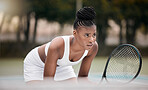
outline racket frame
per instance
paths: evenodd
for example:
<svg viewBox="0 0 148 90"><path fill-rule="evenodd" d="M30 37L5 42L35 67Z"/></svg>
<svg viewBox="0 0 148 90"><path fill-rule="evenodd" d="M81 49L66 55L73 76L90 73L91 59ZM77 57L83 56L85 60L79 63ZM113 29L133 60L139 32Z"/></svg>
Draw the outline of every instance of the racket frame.
<svg viewBox="0 0 148 90"><path fill-rule="evenodd" d="M108 81L106 76L107 70L107 68L112 55L119 47L125 46L129 46L133 48L135 50L136 50L137 53L139 57L139 67L137 72L133 78L126 83L128 83L134 80L139 74L141 70L142 64L142 57L138 49L134 46L130 44L122 44L120 45L113 50L108 59L106 63L102 77L101 82L102 82L105 77L105 79L108 83L110 81Z"/></svg>

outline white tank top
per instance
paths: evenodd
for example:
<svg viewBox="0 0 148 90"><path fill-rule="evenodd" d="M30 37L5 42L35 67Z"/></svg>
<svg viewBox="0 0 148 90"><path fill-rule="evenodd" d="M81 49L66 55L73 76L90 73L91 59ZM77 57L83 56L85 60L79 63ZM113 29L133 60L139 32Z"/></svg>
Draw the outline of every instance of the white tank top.
<svg viewBox="0 0 148 90"><path fill-rule="evenodd" d="M74 62L71 62L69 59L70 45L70 36L61 36L64 40L64 53L62 59L58 59L57 61L57 65L62 66L70 66L75 65L82 61L84 57L88 54L88 50L85 50L85 51L81 58L78 60ZM46 44L45 51L46 56L47 56L49 45L50 47L50 42Z"/></svg>

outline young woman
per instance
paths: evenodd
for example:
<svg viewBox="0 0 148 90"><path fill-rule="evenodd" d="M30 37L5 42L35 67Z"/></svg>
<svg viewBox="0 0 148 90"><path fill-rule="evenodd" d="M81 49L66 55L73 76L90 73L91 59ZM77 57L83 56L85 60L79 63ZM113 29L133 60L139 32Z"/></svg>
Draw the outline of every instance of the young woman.
<svg viewBox="0 0 148 90"><path fill-rule="evenodd" d="M96 41L96 26L94 22L95 14L96 16L94 9L91 7L85 7L81 9L76 13L76 19L75 19L73 27L74 27L73 34L74 35L68 36L60 36L53 39L52 41L38 47L37 47L29 52L24 61L24 78L26 82L31 82L35 81L44 80L46 77L48 81L49 80L53 80L57 81L66 80L75 80L77 79L73 69L72 66L73 65L77 64L82 61L79 72L78 77L85 77L87 78L90 68L92 61L96 55L98 50L98 45Z"/></svg>

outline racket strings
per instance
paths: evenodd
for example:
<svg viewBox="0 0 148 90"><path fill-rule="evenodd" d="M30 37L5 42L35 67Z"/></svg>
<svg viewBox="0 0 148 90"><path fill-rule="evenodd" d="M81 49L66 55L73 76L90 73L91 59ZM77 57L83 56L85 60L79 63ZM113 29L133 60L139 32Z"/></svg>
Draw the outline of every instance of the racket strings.
<svg viewBox="0 0 148 90"><path fill-rule="evenodd" d="M136 51L136 50L131 47L127 46L126 46L119 48L112 53L108 66L107 71L106 77L112 79L116 79L120 80L121 78L121 80L126 79L132 79L137 72L139 67L138 68L139 64L139 60L138 56L139 57Z"/></svg>

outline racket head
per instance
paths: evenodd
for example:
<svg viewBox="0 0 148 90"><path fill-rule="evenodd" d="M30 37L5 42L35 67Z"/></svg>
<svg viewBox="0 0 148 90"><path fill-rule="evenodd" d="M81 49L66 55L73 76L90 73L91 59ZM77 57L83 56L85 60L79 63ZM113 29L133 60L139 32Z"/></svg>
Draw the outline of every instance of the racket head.
<svg viewBox="0 0 148 90"><path fill-rule="evenodd" d="M102 79L105 78L107 82L122 83L128 83L132 81L139 75L142 65L142 57L138 49L134 46L130 44L122 44L121 46L120 44L117 48L116 47L110 55L106 63L106 64L102 77Z"/></svg>

